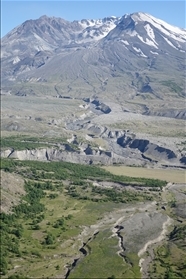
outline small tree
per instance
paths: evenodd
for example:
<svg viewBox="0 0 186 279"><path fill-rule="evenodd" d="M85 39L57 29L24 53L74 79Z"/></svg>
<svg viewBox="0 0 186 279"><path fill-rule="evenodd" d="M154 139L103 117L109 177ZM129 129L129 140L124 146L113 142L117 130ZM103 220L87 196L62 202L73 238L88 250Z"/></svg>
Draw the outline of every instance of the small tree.
<svg viewBox="0 0 186 279"><path fill-rule="evenodd" d="M45 238L45 241L46 245L50 245L54 243L54 238L52 234L50 233L49 232Z"/></svg>

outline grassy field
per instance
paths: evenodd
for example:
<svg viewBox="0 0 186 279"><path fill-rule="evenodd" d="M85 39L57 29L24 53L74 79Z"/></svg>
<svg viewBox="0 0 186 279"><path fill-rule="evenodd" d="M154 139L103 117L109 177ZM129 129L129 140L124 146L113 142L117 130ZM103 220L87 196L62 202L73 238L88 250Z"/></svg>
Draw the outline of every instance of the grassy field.
<svg viewBox="0 0 186 279"><path fill-rule="evenodd" d="M116 175L124 175L134 177L139 177L150 178L166 180L166 181L174 183L186 183L186 174L185 170L169 169L150 169L139 167L118 166L117 166L105 166L104 169Z"/></svg>
<svg viewBox="0 0 186 279"><path fill-rule="evenodd" d="M84 260L80 262L75 270L71 272L69 278L111 278L140 278L140 270L138 264L139 260L137 256L132 258L132 256L129 258L132 263L133 268L131 268L131 264L127 263L122 257L117 255L118 250L117 245L118 240L115 238L111 238L111 234L109 230L105 230L98 234L95 240L88 245L88 250L90 251L88 256L84 258Z"/></svg>
<svg viewBox="0 0 186 279"><path fill-rule="evenodd" d="M1 218L3 230L1 241L1 255L3 260L1 270L2 278L13 275L19 275L22 279L26 276L36 278L48 277L51 278L58 276L64 277L75 258L80 256L79 248L91 237L93 237L95 230L95 224L100 223L99 228L100 234L98 238L93 238L89 244L94 253L84 258L87 269L85 276L89 273L90 279L93 275L95 266L104 258L104 268L97 269L96 278L106 278L115 274L119 278L124 274L132 274L134 279L137 273L139 275L138 261L137 254L134 258L134 264L131 266L126 265L121 257L116 255L118 249L118 242L117 238L110 238L111 234L110 227L114 226L115 220L114 218L111 223L102 226L102 219L104 219L106 214L114 214L114 212L123 208L130 204L152 200L153 196L157 194L156 185L154 195L153 190L147 193L140 191L126 190L125 187L118 189L110 189L93 186L93 181L98 179L102 180L110 178L111 182L117 178L99 167L81 165L63 162L50 162L50 163L26 161L16 161L8 159L2 159L1 166L5 174L10 172L12 178L17 171L25 181L25 189L26 193L19 204L14 208L12 216L5 214L0 214ZM79 277L82 272L80 263L77 273L72 271L72 276ZM129 178L121 177L117 176L123 183L125 179L129 182ZM131 183L136 182L136 179L132 179ZM161 185L159 180L157 186ZM109 262L109 269L106 267Z"/></svg>
<svg viewBox="0 0 186 279"><path fill-rule="evenodd" d="M54 199L43 199L43 202L46 208L44 220L39 223L39 230L33 230L31 225L34 221L28 220L24 225L24 234L21 241L21 251L24 256L20 267L16 270L21 274L29 274L30 277L39 278L47 275L50 278L62 274L64 277L65 271L64 267L70 265L73 261L73 257L78 254L78 242L75 246L75 238L80 234L82 226L87 226L95 223L98 217L102 216L103 213L107 212L107 209L103 207L99 213L95 210L96 204L89 201L78 201L68 197L63 193L58 193L58 197ZM51 233L54 239L54 243L48 246L42 245L42 243L48 233ZM54 226L57 220L63 217L65 221L65 225L54 228ZM93 211L90 212L86 205L92 204ZM14 259L11 263L17 266L18 259ZM110 205L110 209L114 207L114 204ZM72 217L68 220L69 213ZM79 241L79 245L81 245L81 241ZM27 255L24 255L26 251Z"/></svg>
<svg viewBox="0 0 186 279"><path fill-rule="evenodd" d="M78 236L81 232L84 226L89 226L95 223L98 219L102 218L105 213L115 209L115 207L122 207L122 204L116 206L114 202L99 204L89 201L76 199L68 196L66 190L61 188L59 191L47 191L47 196L40 201L45 205L44 219L38 222L37 219L39 215L34 218L17 218L17 224L22 224L23 232L19 242L19 250L20 256L11 255L7 261L8 265L7 276L18 275L22 278L27 275L27 276L35 278L51 278L57 276L65 276L65 266L72 264L74 256L79 254L79 247L82 241L86 241L91 236L89 233L83 238L78 240ZM43 244L48 233L52 235L53 242L49 245ZM58 219L63 219L65 224L57 226L56 225ZM114 259L117 248L117 240L114 239L116 247L112 256ZM56 198L50 198L50 194L56 194ZM113 274L115 268L113 265L110 269ZM105 254L105 261L108 261L109 257ZM105 274L98 272L98 275ZM114 242L108 240L107 243ZM101 244L104 248L105 243ZM90 269L92 265L87 267ZM112 247L108 247L109 250Z"/></svg>

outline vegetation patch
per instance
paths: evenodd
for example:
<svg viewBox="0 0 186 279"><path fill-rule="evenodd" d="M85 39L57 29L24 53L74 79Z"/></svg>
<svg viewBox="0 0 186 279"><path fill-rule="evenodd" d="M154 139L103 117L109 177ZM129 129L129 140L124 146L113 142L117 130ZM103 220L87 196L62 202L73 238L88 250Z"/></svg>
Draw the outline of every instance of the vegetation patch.
<svg viewBox="0 0 186 279"><path fill-rule="evenodd" d="M40 142L39 139L26 137L22 136L18 137L19 136L14 136L10 137L5 137L1 138L1 150L9 148L17 150L34 149L36 148L47 147L51 145L43 141L43 138Z"/></svg>
<svg viewBox="0 0 186 279"><path fill-rule="evenodd" d="M153 278L185 278L186 276L186 242L185 238L186 232L186 225L179 225L174 227L174 229L170 232L168 240L170 240L163 245L158 247L154 250L155 255L155 259L151 265L150 266L149 273L151 277L153 273Z"/></svg>
<svg viewBox="0 0 186 279"><path fill-rule="evenodd" d="M135 262L136 266L132 266L131 269L131 264L127 263L123 257L117 254L119 249L117 244L118 240L110 235L109 230L104 230L97 235L92 242L90 242L86 248L89 254L81 260L81 259L77 262L77 266L70 274L69 278L140 278L140 272L138 262Z"/></svg>

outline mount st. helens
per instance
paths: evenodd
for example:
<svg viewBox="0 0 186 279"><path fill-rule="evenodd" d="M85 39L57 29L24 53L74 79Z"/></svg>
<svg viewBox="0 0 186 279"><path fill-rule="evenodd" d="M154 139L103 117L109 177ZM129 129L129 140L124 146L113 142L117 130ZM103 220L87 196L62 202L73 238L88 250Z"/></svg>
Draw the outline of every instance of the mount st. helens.
<svg viewBox="0 0 186 279"><path fill-rule="evenodd" d="M98 20L84 20L70 22L60 18L43 16L36 20L29 20L14 29L2 38L2 92L21 95L39 95L43 94L48 95L67 95L73 97L91 97L97 95L102 98L107 97L111 100L117 101L121 104L128 100L142 101L146 104L145 99L151 100L146 109L141 109L144 113L175 117L181 113L181 118L185 118L183 102L180 102L179 111L172 103L172 98L176 100L184 98L184 82L186 30L171 25L148 14L142 13L133 13L119 18L114 16ZM165 104L163 111L153 101L155 100ZM171 107L166 105L171 100Z"/></svg>

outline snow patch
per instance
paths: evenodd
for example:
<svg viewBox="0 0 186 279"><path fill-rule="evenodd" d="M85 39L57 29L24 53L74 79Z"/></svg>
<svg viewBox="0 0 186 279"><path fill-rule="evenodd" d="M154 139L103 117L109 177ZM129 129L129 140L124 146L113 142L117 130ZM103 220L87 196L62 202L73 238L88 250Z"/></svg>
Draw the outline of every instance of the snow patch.
<svg viewBox="0 0 186 279"><path fill-rule="evenodd" d="M180 28L175 26L173 26L164 21L160 19L158 19L146 13L139 13L134 17L137 17L138 20L147 21L153 24L154 26L154 24L158 24L159 28L158 26L159 29L160 27L161 26L174 33L176 33L182 35L186 40L186 30ZM132 16L133 17L135 16L134 15Z"/></svg>
<svg viewBox="0 0 186 279"><path fill-rule="evenodd" d="M88 20L83 20L79 21L79 24L84 28L91 27L99 24L99 20L94 20L86 19Z"/></svg>
<svg viewBox="0 0 186 279"><path fill-rule="evenodd" d="M159 55L157 52L150 51L152 54Z"/></svg>
<svg viewBox="0 0 186 279"><path fill-rule="evenodd" d="M134 50L139 53L139 55L143 57L147 57L142 51L141 49L134 47L133 48Z"/></svg>
<svg viewBox="0 0 186 279"><path fill-rule="evenodd" d="M156 44L158 43L153 42L147 38L146 39L146 44L147 44L154 47L158 49L157 45Z"/></svg>
<svg viewBox="0 0 186 279"><path fill-rule="evenodd" d="M152 46L157 49L158 49L157 45L156 44L158 43L154 44L156 43L152 41L147 38L146 38L145 42L144 39L139 35L138 34L138 38L144 43L148 45Z"/></svg>
<svg viewBox="0 0 186 279"><path fill-rule="evenodd" d="M145 25L144 27L148 35L152 40L153 41L155 41L155 37L154 32L153 30L149 24Z"/></svg>
<svg viewBox="0 0 186 279"><path fill-rule="evenodd" d="M129 45L128 41L125 40L122 40L120 41L126 45Z"/></svg>
<svg viewBox="0 0 186 279"><path fill-rule="evenodd" d="M138 14L133 14L132 17L134 20L145 21L149 22L152 25L158 29L166 35L169 36L175 40L177 40L181 42L185 42L186 40L186 30L171 25L163 21L145 13L136 13Z"/></svg>
<svg viewBox="0 0 186 279"><path fill-rule="evenodd" d="M82 32L82 36L85 41L86 42L93 41L93 40L97 41L105 37L110 31L116 27L116 23L113 21L103 22L103 20L92 20L91 22L88 20L84 20L83 22L81 21L80 23L84 30ZM81 39L78 39L78 41L81 41Z"/></svg>
<svg viewBox="0 0 186 279"><path fill-rule="evenodd" d="M133 31L129 31L126 33L133 37L136 36L138 36L138 34L134 29Z"/></svg>
<svg viewBox="0 0 186 279"><path fill-rule="evenodd" d="M163 37L168 44L172 47L178 50L179 50L176 46L172 44L170 40L168 40L168 38Z"/></svg>
<svg viewBox="0 0 186 279"><path fill-rule="evenodd" d="M13 64L15 64L19 62L20 60L21 59L17 56L16 56L13 61Z"/></svg>

